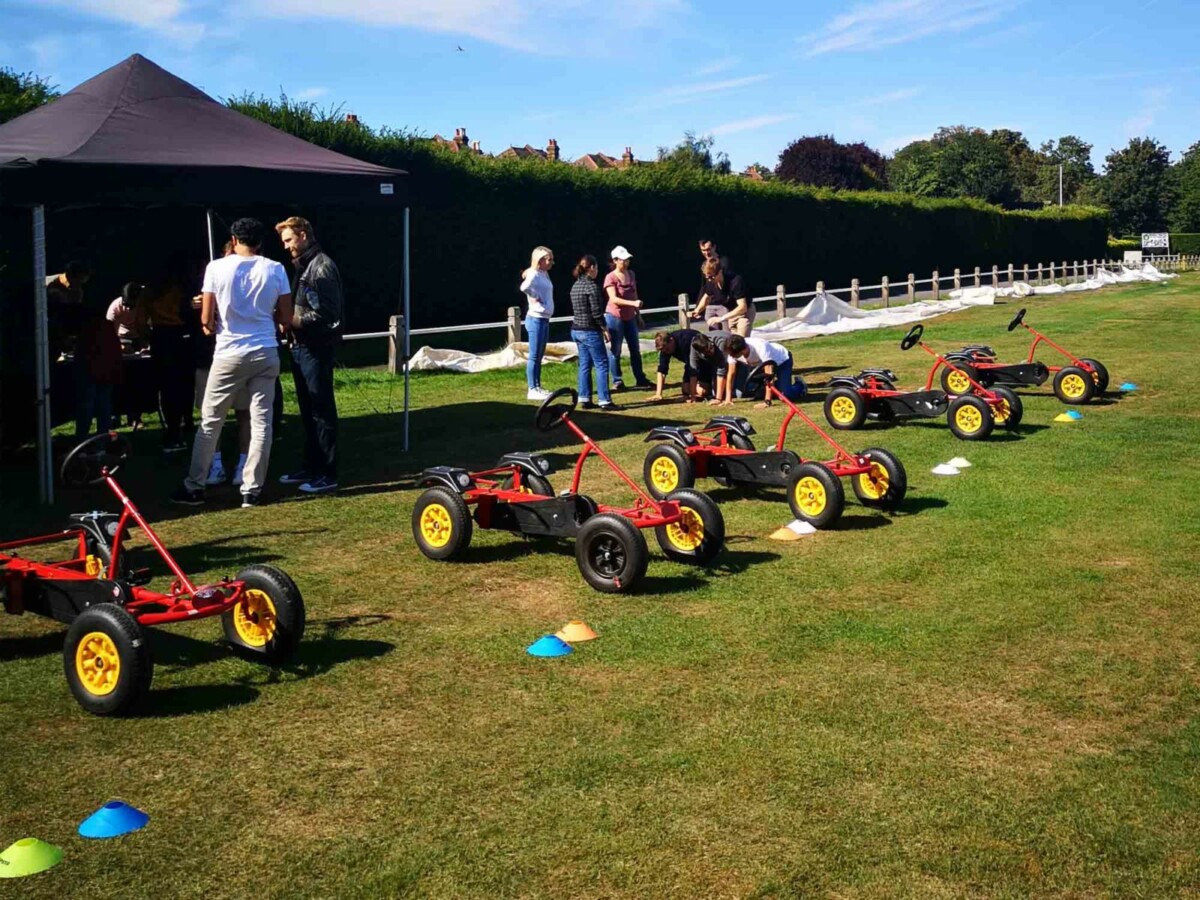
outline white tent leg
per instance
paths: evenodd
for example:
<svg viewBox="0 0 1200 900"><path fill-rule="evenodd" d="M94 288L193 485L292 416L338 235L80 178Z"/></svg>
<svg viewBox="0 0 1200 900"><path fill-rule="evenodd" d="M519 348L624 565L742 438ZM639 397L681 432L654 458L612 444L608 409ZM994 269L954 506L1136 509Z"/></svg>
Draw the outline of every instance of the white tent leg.
<svg viewBox="0 0 1200 900"><path fill-rule="evenodd" d="M409 272L410 254L409 250L410 218L410 208L405 207L403 216L402 287L404 325L403 350L404 370L404 428L403 451L409 452L409 408L410 404L409 385L410 331L410 287Z"/></svg>
<svg viewBox="0 0 1200 900"><path fill-rule="evenodd" d="M215 260L215 241L214 236L213 215L210 207L206 212L207 236L210 261Z"/></svg>
<svg viewBox="0 0 1200 900"><path fill-rule="evenodd" d="M54 502L53 466L51 435L50 381L46 278L45 231L45 208L39 205L33 208L33 265L34 273L36 401L39 478L39 498L44 505Z"/></svg>

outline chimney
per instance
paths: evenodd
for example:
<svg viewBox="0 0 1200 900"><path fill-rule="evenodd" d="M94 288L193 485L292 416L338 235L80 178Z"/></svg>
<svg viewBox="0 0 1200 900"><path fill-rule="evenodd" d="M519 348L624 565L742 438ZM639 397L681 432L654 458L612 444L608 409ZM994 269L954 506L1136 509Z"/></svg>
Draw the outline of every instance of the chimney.
<svg viewBox="0 0 1200 900"><path fill-rule="evenodd" d="M559 149L556 139L551 138L548 143L546 150L547 159L551 161L559 161Z"/></svg>
<svg viewBox="0 0 1200 900"><path fill-rule="evenodd" d="M456 128L453 142L461 149L466 147L469 141L465 127L463 128Z"/></svg>
<svg viewBox="0 0 1200 900"><path fill-rule="evenodd" d="M628 167L634 165L634 157L631 150L631 147L627 146L621 158L622 167Z"/></svg>
<svg viewBox="0 0 1200 900"><path fill-rule="evenodd" d="M475 140L470 143L471 150L477 154L482 155L482 152L479 140Z"/></svg>
<svg viewBox="0 0 1200 900"><path fill-rule="evenodd" d="M359 119L357 115L352 113L347 113L345 116L345 123L357 126L361 124Z"/></svg>

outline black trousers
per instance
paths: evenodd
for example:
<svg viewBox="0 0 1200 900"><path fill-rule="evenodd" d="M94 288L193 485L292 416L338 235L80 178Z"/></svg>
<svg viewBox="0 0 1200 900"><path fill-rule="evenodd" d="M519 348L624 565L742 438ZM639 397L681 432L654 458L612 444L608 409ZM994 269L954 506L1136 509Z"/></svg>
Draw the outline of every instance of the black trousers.
<svg viewBox="0 0 1200 900"><path fill-rule="evenodd" d="M313 477L325 476L337 480L336 448L338 424L333 382L335 351L334 345L309 346L297 344L291 348L292 369L299 408L305 431L304 470Z"/></svg>
<svg viewBox="0 0 1200 900"><path fill-rule="evenodd" d="M159 395L165 443L174 443L181 440L184 424L192 419L194 364L185 329L181 326L154 326L150 340L151 358L154 368L156 385Z"/></svg>

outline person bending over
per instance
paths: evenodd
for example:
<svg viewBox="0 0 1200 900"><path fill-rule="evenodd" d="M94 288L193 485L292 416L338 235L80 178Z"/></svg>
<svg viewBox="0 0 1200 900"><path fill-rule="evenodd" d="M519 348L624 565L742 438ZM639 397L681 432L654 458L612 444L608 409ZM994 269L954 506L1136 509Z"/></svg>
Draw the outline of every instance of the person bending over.
<svg viewBox="0 0 1200 900"><path fill-rule="evenodd" d="M759 365L763 365L766 378L775 382L778 389L793 402L803 397L807 391L804 381L793 374L794 362L791 353L783 345L757 338L734 335L726 343L726 360L728 368L723 381L718 387L718 398L723 406L733 402L736 384L745 384L745 375ZM758 408L770 407L771 401L770 393L764 390L764 400L758 404ZM744 365L745 369L739 380L739 367Z"/></svg>

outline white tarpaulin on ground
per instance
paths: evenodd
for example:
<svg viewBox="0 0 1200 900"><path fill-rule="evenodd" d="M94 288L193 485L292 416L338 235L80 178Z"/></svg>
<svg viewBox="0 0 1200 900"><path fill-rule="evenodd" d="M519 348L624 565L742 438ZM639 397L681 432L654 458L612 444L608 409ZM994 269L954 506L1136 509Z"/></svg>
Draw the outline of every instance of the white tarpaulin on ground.
<svg viewBox="0 0 1200 900"><path fill-rule="evenodd" d="M973 287L950 291L947 300L918 302L888 309L859 309L829 293L818 294L806 305L783 319L768 322L754 329L754 334L773 340L785 340L905 325L975 306L994 304L997 298L1018 298L1096 290L1110 284L1141 282L1161 282L1179 276L1161 272L1147 261L1141 268L1122 267L1118 274L1099 268L1092 277L1082 282L1036 286L1021 281L1004 288ZM525 365L528 358L528 343L519 342L500 350L481 355L460 351L421 347L410 360L410 371L453 371L470 373ZM574 342L554 342L547 345L543 363L567 362L578 357ZM641 340L640 347L643 352L654 350L653 341Z"/></svg>

